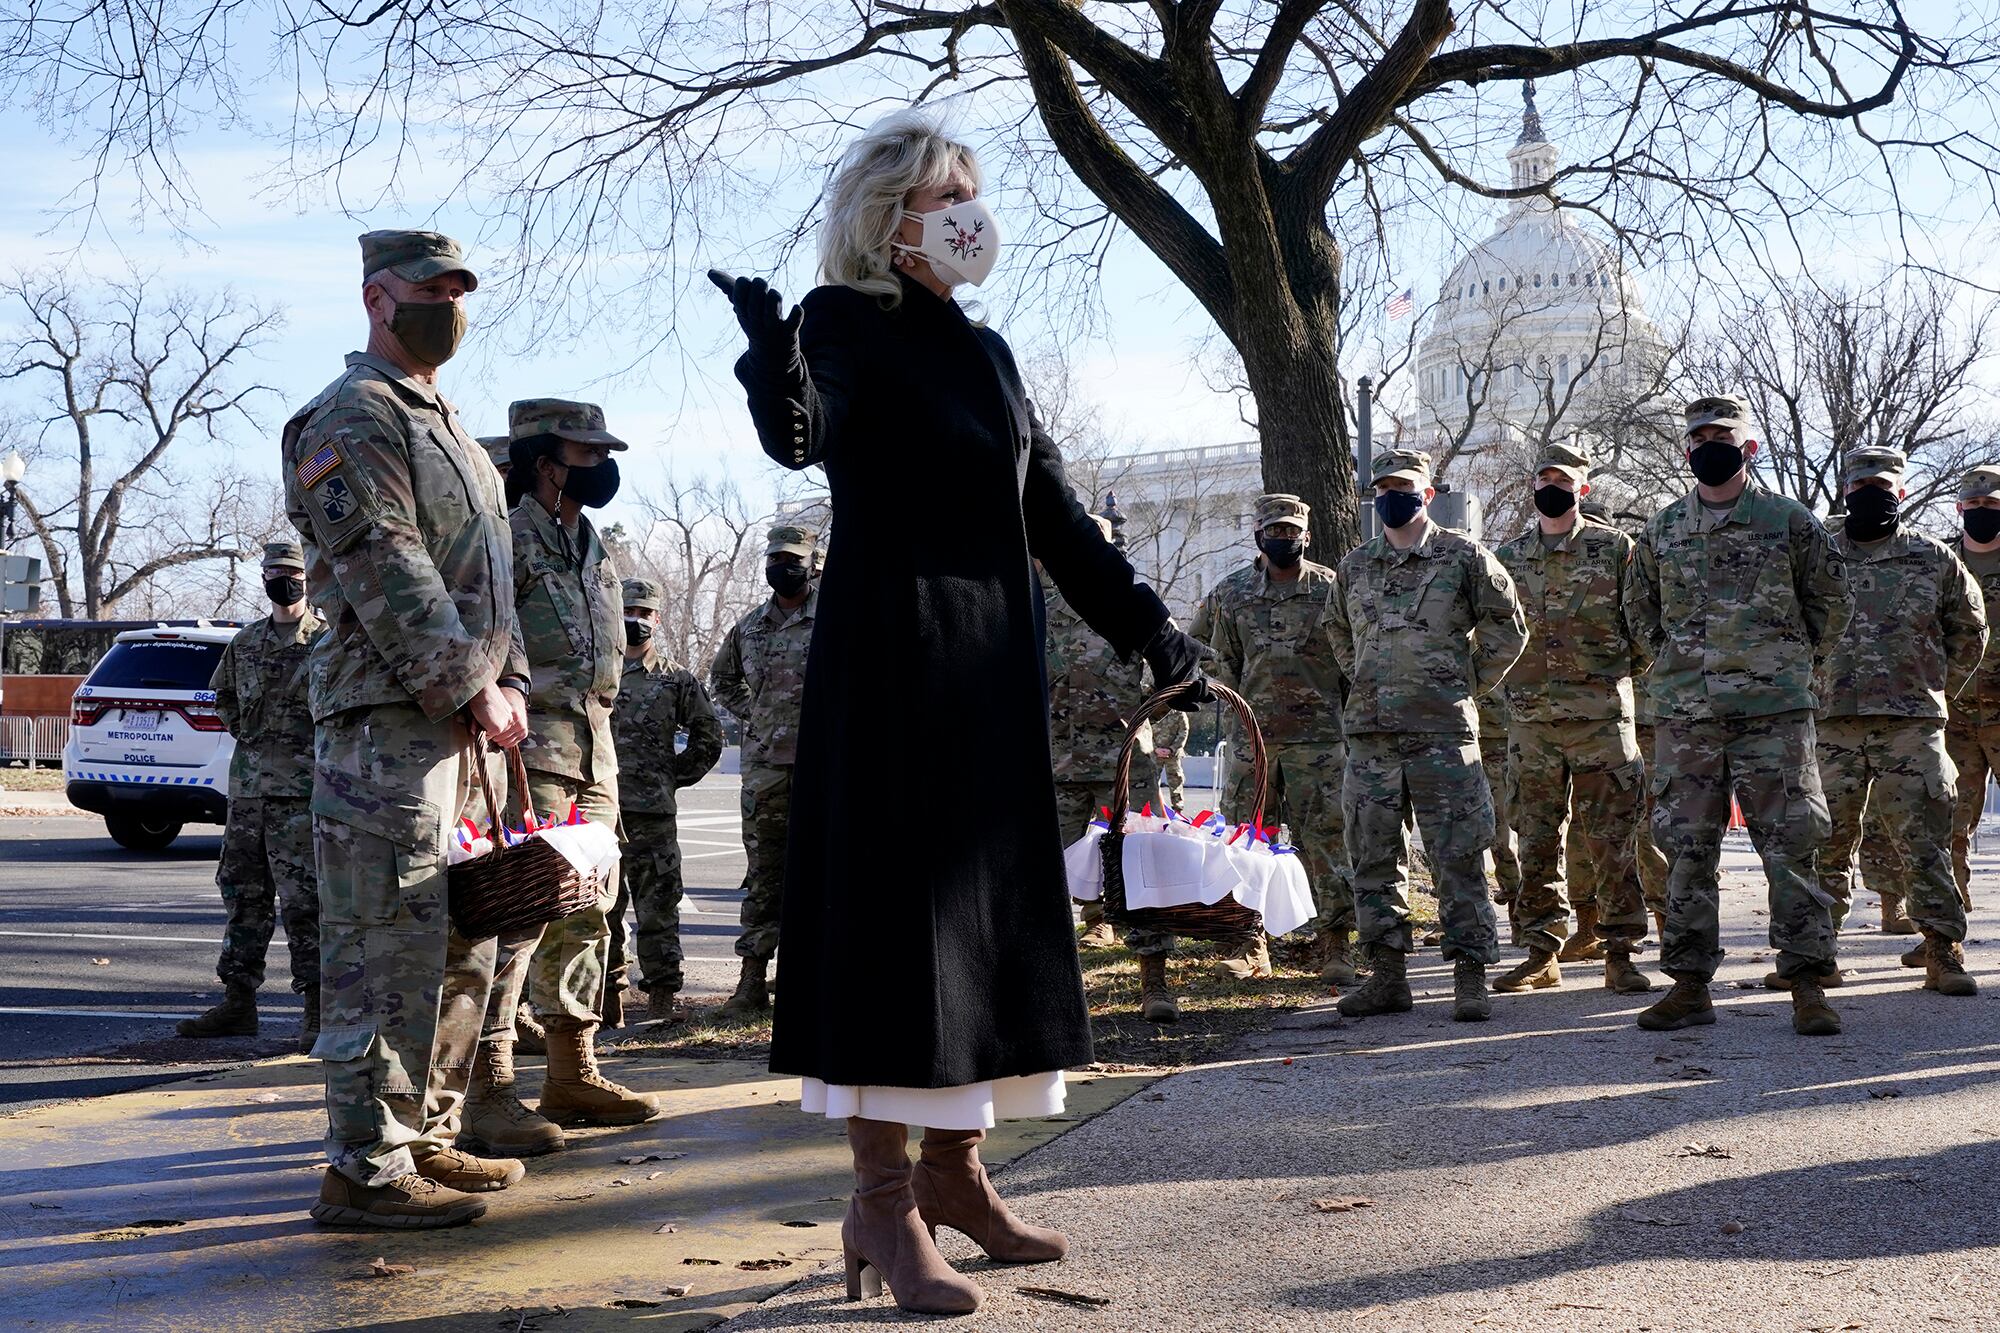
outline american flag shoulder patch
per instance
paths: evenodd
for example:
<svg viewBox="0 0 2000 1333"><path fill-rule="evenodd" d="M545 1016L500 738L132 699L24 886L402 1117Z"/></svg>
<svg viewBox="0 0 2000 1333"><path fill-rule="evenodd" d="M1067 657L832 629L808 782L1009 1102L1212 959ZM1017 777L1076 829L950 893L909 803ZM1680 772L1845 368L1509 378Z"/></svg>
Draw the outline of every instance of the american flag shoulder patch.
<svg viewBox="0 0 2000 1333"><path fill-rule="evenodd" d="M312 487L343 461L332 444L328 444L295 470L301 486L308 488Z"/></svg>

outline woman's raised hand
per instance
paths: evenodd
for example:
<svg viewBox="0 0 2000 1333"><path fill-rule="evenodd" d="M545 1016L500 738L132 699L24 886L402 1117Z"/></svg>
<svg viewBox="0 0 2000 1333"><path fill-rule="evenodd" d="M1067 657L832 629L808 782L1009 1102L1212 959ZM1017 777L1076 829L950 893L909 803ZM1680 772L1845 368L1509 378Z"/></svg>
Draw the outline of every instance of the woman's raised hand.
<svg viewBox="0 0 2000 1333"><path fill-rule="evenodd" d="M803 317L802 308L795 304L788 315L782 315L783 297L761 277L734 277L720 270L710 269L707 276L731 301L738 321L753 348L789 357L796 344Z"/></svg>

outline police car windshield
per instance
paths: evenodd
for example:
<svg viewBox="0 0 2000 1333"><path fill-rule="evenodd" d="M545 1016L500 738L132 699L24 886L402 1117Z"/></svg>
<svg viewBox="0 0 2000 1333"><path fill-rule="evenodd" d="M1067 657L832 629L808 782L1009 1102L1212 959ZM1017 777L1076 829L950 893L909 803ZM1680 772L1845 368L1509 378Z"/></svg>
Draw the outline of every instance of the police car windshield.
<svg viewBox="0 0 2000 1333"><path fill-rule="evenodd" d="M223 644L191 641L135 641L116 643L89 676L88 684L94 689L116 688L206 690L223 651Z"/></svg>

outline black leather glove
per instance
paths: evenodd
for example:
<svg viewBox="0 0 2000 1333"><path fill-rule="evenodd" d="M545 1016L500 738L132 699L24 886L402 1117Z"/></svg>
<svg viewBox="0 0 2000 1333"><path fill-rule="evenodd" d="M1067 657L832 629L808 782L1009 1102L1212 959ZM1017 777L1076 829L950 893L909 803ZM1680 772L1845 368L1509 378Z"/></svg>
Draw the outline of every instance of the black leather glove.
<svg viewBox="0 0 2000 1333"><path fill-rule="evenodd" d="M1156 690L1179 685L1194 686L1176 700L1174 706L1178 711L1192 712L1213 701L1214 696L1199 665L1204 653L1203 646L1169 619L1141 653L1152 673Z"/></svg>
<svg viewBox="0 0 2000 1333"><path fill-rule="evenodd" d="M731 300L737 319L754 351L783 365L794 359L803 318L803 309L795 304L788 316L782 315L783 301L781 294L761 278L733 276L712 268L706 276Z"/></svg>

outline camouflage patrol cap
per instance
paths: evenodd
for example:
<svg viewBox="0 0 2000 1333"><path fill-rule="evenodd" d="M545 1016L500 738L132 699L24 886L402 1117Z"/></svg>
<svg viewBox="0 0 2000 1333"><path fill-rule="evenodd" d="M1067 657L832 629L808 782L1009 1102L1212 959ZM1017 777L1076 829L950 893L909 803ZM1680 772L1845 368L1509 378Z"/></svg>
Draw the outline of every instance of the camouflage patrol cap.
<svg viewBox="0 0 2000 1333"><path fill-rule="evenodd" d="M661 608L663 596L661 585L653 580L634 577L623 580L621 587L624 605L627 611L657 611Z"/></svg>
<svg viewBox="0 0 2000 1333"><path fill-rule="evenodd" d="M1255 526L1259 531L1275 523L1291 523L1303 529L1310 527L1310 506L1295 494L1283 493L1267 493L1257 497L1255 504Z"/></svg>
<svg viewBox="0 0 2000 1333"><path fill-rule="evenodd" d="M418 230L377 230L358 237L362 252L364 280L384 269L407 281L422 282L446 273L458 272L465 275L467 292L475 291L479 280L466 264L463 251L458 242L438 232Z"/></svg>
<svg viewBox="0 0 2000 1333"><path fill-rule="evenodd" d="M504 473L511 465L510 449L511 445L511 437L507 435L476 436L476 442L484 448L494 465Z"/></svg>
<svg viewBox="0 0 2000 1333"><path fill-rule="evenodd" d="M1978 465L1967 471L1961 480L1959 488L1960 501L1984 496L2000 495L2000 468L1992 465Z"/></svg>
<svg viewBox="0 0 2000 1333"><path fill-rule="evenodd" d="M805 527L794 524L780 524L770 528L767 534L766 556L782 554L793 554L810 563L815 558L817 542L815 536Z"/></svg>
<svg viewBox="0 0 2000 1333"><path fill-rule="evenodd" d="M1579 484L1587 482L1592 463L1589 453L1580 447L1562 442L1548 442L1540 451L1534 473L1553 469L1563 473Z"/></svg>
<svg viewBox="0 0 2000 1333"><path fill-rule="evenodd" d="M1900 450L1884 447L1865 447L1852 450L1844 457L1842 469L1843 485L1879 478L1887 480L1893 485L1900 487L1904 481L1907 469L1907 458Z"/></svg>
<svg viewBox="0 0 2000 1333"><path fill-rule="evenodd" d="M264 543L262 568L294 568L303 572L305 565L301 544L296 541L277 541Z"/></svg>
<svg viewBox="0 0 2000 1333"><path fill-rule="evenodd" d="M603 444L615 451L627 450L629 446L607 430L602 408L595 404L552 398L517 400L509 406L510 440L517 441L543 435L586 444Z"/></svg>
<svg viewBox="0 0 2000 1333"><path fill-rule="evenodd" d="M1428 487L1432 481L1432 459L1426 451L1412 449L1390 449L1375 453L1372 462L1370 484L1374 485L1390 479L1403 478L1420 487Z"/></svg>
<svg viewBox="0 0 2000 1333"><path fill-rule="evenodd" d="M1706 426L1717 425L1735 431L1748 433L1752 430L1749 405L1745 399L1736 394L1717 394L1698 398L1686 404L1683 409L1684 425L1683 438Z"/></svg>

